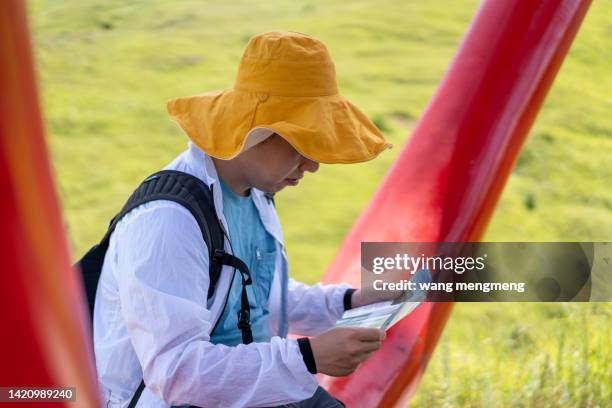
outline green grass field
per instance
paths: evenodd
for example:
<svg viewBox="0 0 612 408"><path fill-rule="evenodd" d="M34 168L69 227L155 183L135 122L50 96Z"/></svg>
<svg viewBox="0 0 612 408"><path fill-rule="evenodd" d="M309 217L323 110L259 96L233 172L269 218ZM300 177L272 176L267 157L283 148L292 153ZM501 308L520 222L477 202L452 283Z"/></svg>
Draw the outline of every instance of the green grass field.
<svg viewBox="0 0 612 408"><path fill-rule="evenodd" d="M112 0L29 1L47 131L72 251L75 259L103 235L108 222L140 180L160 168L186 147L186 138L165 113L166 99L231 86L243 48L252 34L278 28L304 32L317 36L327 44L335 60L341 90L373 118L396 147L371 163L347 166L322 166L318 174L305 177L300 187L282 192L276 199L291 260L291 274L305 281L315 283L331 260L339 244L401 148L448 65L477 6L478 1L438 0L419 2L377 0L345 1L246 1ZM490 304L458 304L411 405L418 406L548 406L605 407L612 401L612 307L608 304ZM494 241L612 241L612 75L612 2L603 0L594 2L527 141L502 196L485 238Z"/></svg>

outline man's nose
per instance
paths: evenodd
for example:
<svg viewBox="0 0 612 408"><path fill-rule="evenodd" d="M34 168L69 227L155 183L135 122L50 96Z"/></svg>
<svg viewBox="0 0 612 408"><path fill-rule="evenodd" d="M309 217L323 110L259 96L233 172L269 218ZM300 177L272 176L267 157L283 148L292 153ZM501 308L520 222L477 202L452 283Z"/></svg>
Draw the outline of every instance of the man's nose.
<svg viewBox="0 0 612 408"><path fill-rule="evenodd" d="M313 173L317 171L319 167L319 163L315 161L309 159L305 157L304 156L302 162L299 167L300 171L305 172L307 171Z"/></svg>

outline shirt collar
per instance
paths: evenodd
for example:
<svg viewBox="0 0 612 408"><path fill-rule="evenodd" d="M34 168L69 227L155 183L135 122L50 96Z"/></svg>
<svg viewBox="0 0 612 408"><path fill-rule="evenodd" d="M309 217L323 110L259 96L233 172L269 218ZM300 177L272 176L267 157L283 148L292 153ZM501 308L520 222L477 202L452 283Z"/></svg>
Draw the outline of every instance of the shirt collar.
<svg viewBox="0 0 612 408"><path fill-rule="evenodd" d="M206 154L194 144L190 140L187 158L188 165L195 175L204 181L211 189L221 191L221 187L219 177L211 157ZM272 201L267 198L264 192L255 188L251 188L251 197L258 211L265 229L282 245L284 244L280 222ZM222 200L215 198L215 206L219 206L218 215L222 216ZM217 183L217 187L212 186Z"/></svg>

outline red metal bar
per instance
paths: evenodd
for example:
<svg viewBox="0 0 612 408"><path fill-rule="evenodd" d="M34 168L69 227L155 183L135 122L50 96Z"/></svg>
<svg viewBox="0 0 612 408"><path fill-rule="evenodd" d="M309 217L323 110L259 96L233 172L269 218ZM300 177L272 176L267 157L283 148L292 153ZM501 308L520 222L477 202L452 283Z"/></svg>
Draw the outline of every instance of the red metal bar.
<svg viewBox="0 0 612 408"><path fill-rule="evenodd" d="M520 0L506 1L488 0L481 5L448 71L408 142L370 202L349 233L325 276L325 282L349 281L358 286L360 269L360 241L440 242L445 241L477 241L482 238L499 197L529 130L590 4L589 0ZM413 315L390 330L381 350L350 376L342 378L322 377L321 382L334 395L352 407L378 407L405 406L427 364L452 309L451 303L426 303Z"/></svg>
<svg viewBox="0 0 612 408"><path fill-rule="evenodd" d="M0 326L0 387L76 387L77 403L22 403L15 406L86 407L99 406L94 364L81 284L71 267L59 207L49 166L39 105L24 3L18 0L4 0L0 6L0 189L2 195L0 202L0 269L0 308L2 315Z"/></svg>

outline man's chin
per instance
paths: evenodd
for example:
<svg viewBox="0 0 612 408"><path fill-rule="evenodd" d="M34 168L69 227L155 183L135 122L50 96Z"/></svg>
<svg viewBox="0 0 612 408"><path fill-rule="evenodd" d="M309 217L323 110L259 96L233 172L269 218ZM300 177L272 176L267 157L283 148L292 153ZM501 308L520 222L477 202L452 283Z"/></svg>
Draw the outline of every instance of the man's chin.
<svg viewBox="0 0 612 408"><path fill-rule="evenodd" d="M270 194L274 194L279 192L285 188L287 186L284 184L279 184L274 187L270 193Z"/></svg>
<svg viewBox="0 0 612 408"><path fill-rule="evenodd" d="M283 181L283 182L276 184L271 190L274 192L272 193L277 193L286 188L287 187L295 186L298 184L296 183L291 183L286 180Z"/></svg>
<svg viewBox="0 0 612 408"><path fill-rule="evenodd" d="M262 191L267 194L272 194L272 195L277 193L286 187L287 186L282 183L281 183L271 186L267 186L259 188Z"/></svg>
<svg viewBox="0 0 612 408"><path fill-rule="evenodd" d="M290 182L289 179L286 179L282 181L273 185L264 186L258 187L257 188L264 192L268 194L275 194L286 188L288 186L294 186L298 184L297 182Z"/></svg>

